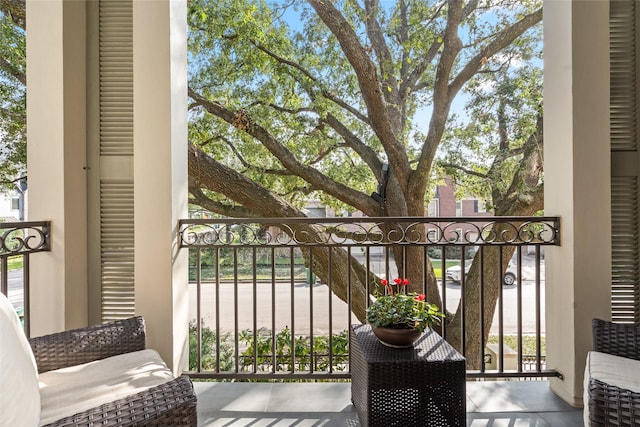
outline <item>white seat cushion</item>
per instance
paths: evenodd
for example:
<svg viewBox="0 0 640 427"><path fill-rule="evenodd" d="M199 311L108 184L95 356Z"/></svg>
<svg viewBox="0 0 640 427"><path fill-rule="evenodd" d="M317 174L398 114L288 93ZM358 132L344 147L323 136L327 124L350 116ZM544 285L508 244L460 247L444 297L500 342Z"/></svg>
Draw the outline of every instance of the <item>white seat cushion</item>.
<svg viewBox="0 0 640 427"><path fill-rule="evenodd" d="M630 390L634 392L640 392L640 365L640 361L599 352L594 351L590 351L587 356L585 369L584 382L584 392L583 396L584 406L584 417L585 425L589 425L588 390L590 379L593 378L605 383L624 389Z"/></svg>
<svg viewBox="0 0 640 427"><path fill-rule="evenodd" d="M40 425L45 425L74 414L132 395L174 379L173 375L156 351L147 349L80 365L47 372L40 374L41 418Z"/></svg>
<svg viewBox="0 0 640 427"><path fill-rule="evenodd" d="M0 293L0 426L18 426L33 427L37 426L40 415L40 398L38 390L38 377L35 359L16 312L11 304L4 294Z"/></svg>

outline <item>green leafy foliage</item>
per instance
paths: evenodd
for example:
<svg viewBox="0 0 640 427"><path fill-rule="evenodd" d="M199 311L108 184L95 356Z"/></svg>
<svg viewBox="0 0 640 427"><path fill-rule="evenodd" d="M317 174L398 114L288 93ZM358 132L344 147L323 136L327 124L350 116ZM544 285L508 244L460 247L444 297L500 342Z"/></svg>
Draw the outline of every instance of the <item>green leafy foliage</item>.
<svg viewBox="0 0 640 427"><path fill-rule="evenodd" d="M280 331L273 333L269 330L261 329L254 335L253 331L247 329L240 332L239 339L238 359L240 364L238 368L240 372L252 372L255 366L260 371L267 372L274 371L279 372L292 371L310 371L313 367L313 371L342 371L348 368L348 334L346 330L333 334L330 340L328 336L313 336L313 348L310 337L300 336L292 337L290 328L286 327ZM202 326L202 370L216 370L216 334L208 327ZM229 334L225 334L220 337L220 362L219 371L228 372L235 370L235 346L233 337ZM193 320L189 325L189 369L193 371L197 370L197 325Z"/></svg>
<svg viewBox="0 0 640 427"><path fill-rule="evenodd" d="M393 293L392 286L386 285L388 294L380 296L367 308L367 321L373 327L389 327L403 329L416 329L423 331L434 324L439 323L444 316L436 305L432 304L425 300L425 295L413 293L404 293L401 289ZM399 284L398 287L403 286Z"/></svg>
<svg viewBox="0 0 640 427"><path fill-rule="evenodd" d="M26 39L24 30L16 25L9 17L0 11L0 188L15 189L15 185L11 183L20 173L26 169L26 88L22 80L26 79Z"/></svg>
<svg viewBox="0 0 640 427"><path fill-rule="evenodd" d="M348 335L345 330L332 336L330 346L328 336L313 337L313 347L310 343L310 337L300 336L292 337L290 329L286 327L273 335L268 331L262 331L254 337L253 333L248 330L242 331L239 337L241 343L247 346L242 353L244 366L249 368L255 363L260 371L288 371L292 370L299 371L328 371L330 367L334 370L346 370L348 359ZM329 365L332 359L333 366ZM330 358L330 348L332 354ZM273 356L275 349L275 359Z"/></svg>
<svg viewBox="0 0 640 427"><path fill-rule="evenodd" d="M477 75L468 83L466 91L470 99L465 108L467 115L465 119L453 118L443 138L440 174L453 177L459 191L458 197L473 195L487 201L489 211L494 211L506 197L506 192L515 190L511 186L515 174L522 166L521 162L526 153L525 145L531 136L536 133L537 119L541 113L542 97L542 77L540 44L533 43L539 33L534 32L526 43L519 39L520 50L516 53L502 57L502 63L494 63L497 72ZM535 188L522 186L516 189L524 196Z"/></svg>
<svg viewBox="0 0 640 427"><path fill-rule="evenodd" d="M202 348L201 365L203 370L215 370L217 362L216 351L216 347L217 339L215 333L208 327L202 325L201 350ZM221 371L230 371L234 369L233 348L233 341L230 334L225 334L220 337L220 365L219 367ZM197 325L195 321L189 322L189 369L196 372L198 365L198 336Z"/></svg>

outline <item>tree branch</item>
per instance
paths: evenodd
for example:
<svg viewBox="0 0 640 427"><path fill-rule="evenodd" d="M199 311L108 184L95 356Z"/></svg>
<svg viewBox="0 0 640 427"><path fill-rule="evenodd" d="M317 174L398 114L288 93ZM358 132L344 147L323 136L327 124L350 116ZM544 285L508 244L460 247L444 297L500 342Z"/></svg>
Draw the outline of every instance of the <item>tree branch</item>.
<svg viewBox="0 0 640 427"><path fill-rule="evenodd" d="M221 194L238 203L244 207L243 215L267 217L300 217L305 216L302 212L290 205L284 200L258 184L254 182L237 171L222 164L209 156L190 142L188 154L189 184L190 192L197 198L199 189L204 189ZM214 208L215 204L210 206Z"/></svg>
<svg viewBox="0 0 640 427"><path fill-rule="evenodd" d="M447 23L444 31L442 51L436 70L433 93L433 109L425 142L422 148L418 165L411 175L410 182L410 198L415 200L425 194L433 160L442 137L452 101L448 86L449 77L457 56L462 47L462 43L458 35L458 31L463 15L463 0L449 0L447 15Z"/></svg>
<svg viewBox="0 0 640 427"><path fill-rule="evenodd" d="M498 33L495 38L467 63L453 80L449 84L449 77L456 57L462 47L461 42L456 34L462 17L459 0L451 0L449 7L447 25L445 30L443 50L436 74L436 79L434 87L434 104L428 133L420 157L420 161L416 170L412 175L411 185L414 196L426 190L427 172L431 170L431 165L437 148L438 142L442 136L451 105L452 100L464 85L480 68L486 60L510 44L518 37L542 20L542 8L531 14L527 15L509 27Z"/></svg>
<svg viewBox="0 0 640 427"><path fill-rule="evenodd" d="M251 106L260 105L266 106L274 110L282 113L286 113L294 115L304 112L311 112L315 113L314 109L308 107L304 107L295 109L291 109L287 108L271 103L266 103L262 101L257 101L249 105Z"/></svg>
<svg viewBox="0 0 640 427"><path fill-rule="evenodd" d="M540 8L534 12L525 16L519 21L509 27L498 33L492 41L488 45L483 48L472 58L467 63L453 80L449 86L450 95L454 96L462 87L480 68L486 60L512 43L513 41L542 20L543 10Z"/></svg>
<svg viewBox="0 0 640 427"><path fill-rule="evenodd" d="M299 71L311 81L319 85L321 93L324 97L330 100L342 108L348 111L364 123L369 124L369 119L368 117L324 87L320 81L307 70L299 64L295 62L282 57L264 46L254 41L250 41L253 45L279 63L292 67Z"/></svg>
<svg viewBox="0 0 640 427"><path fill-rule="evenodd" d="M499 146L499 150L504 153L508 148L509 145L507 127L507 121L505 115L505 102L501 97L498 107L497 114L498 128Z"/></svg>
<svg viewBox="0 0 640 427"><path fill-rule="evenodd" d="M420 78L424 73L437 54L442 44L437 37L432 44L424 57L413 70L409 76L405 79L401 85L401 93L417 92L427 87L425 82L419 82ZM470 0L463 9L461 20L464 20L472 14L477 8L478 4L478 0ZM439 6L429 21L425 26L428 27L435 21L442 11L447 2L443 1Z"/></svg>
<svg viewBox="0 0 640 427"><path fill-rule="evenodd" d="M393 105L399 106L398 91L398 83L394 71L393 57L387 44L382 30L376 17L379 10L379 5L378 0L365 0L364 2L366 13L365 27L373 49L378 59L379 64L382 93L387 101Z"/></svg>
<svg viewBox="0 0 640 427"><path fill-rule="evenodd" d="M367 108L372 127L384 147L395 175L402 188L406 189L409 181L409 161L404 145L400 142L401 129L393 129L387 107L381 93L381 89L376 72L376 68L366 52L354 30L330 1L320 0L307 0L311 5L338 41L346 57L356 74L363 99Z"/></svg>
<svg viewBox="0 0 640 427"><path fill-rule="evenodd" d="M397 34L397 42L399 46L404 46L409 39L408 32L409 28L408 15L408 6L404 0L400 0L399 11L400 9L400 21L401 23L400 28ZM409 69L409 49L403 48L401 51L400 80L402 83L406 80ZM401 90L403 85L401 82L398 88L400 98L404 100L405 93Z"/></svg>
<svg viewBox="0 0 640 427"><path fill-rule="evenodd" d="M325 122L341 136L345 142L347 146L354 150L367 165L376 176L376 178L380 181L381 177L379 177L382 164L375 151L373 150L361 140L348 128L333 115L328 112Z"/></svg>
<svg viewBox="0 0 640 427"><path fill-rule="evenodd" d="M216 139L223 141L230 149L234 154L238 160L247 170L251 170L273 175L284 176L292 176L293 174L289 171L281 169L269 169L261 167L254 165L247 161L241 153L233 143L228 139L222 135L218 135Z"/></svg>
<svg viewBox="0 0 640 427"><path fill-rule="evenodd" d="M481 173L467 168L457 164L445 162L439 162L439 166L446 168L455 169L460 171L466 174L478 177L478 178L487 179L490 177L486 174Z"/></svg>
<svg viewBox="0 0 640 427"><path fill-rule="evenodd" d="M211 101L196 93L193 89L188 88L189 96L211 114L223 120L256 139L280 161L285 168L314 186L324 191L328 194L363 211L369 211L375 203L369 196L333 180L312 167L299 162L292 153L278 141L264 128L257 124L243 111L233 112L227 109L217 102Z"/></svg>
<svg viewBox="0 0 640 427"><path fill-rule="evenodd" d="M313 188L315 187L309 186L295 186L288 191L284 193L280 193L279 195L283 197L297 192L307 195L311 194L312 193L318 189Z"/></svg>
<svg viewBox="0 0 640 427"><path fill-rule="evenodd" d="M255 218L259 216L252 211L241 206L228 204L212 200L206 196L202 190L196 185L192 185L190 180L189 191L192 196L189 203L198 205L211 212L228 217L241 218Z"/></svg>

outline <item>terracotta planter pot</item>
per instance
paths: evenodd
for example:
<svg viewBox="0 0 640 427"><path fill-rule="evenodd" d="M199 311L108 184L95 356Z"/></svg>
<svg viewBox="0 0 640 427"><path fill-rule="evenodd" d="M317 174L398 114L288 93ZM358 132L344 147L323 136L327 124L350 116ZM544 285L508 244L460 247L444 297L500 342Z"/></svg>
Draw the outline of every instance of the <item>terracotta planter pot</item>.
<svg viewBox="0 0 640 427"><path fill-rule="evenodd" d="M383 345L394 348L408 348L412 347L414 342L421 336L421 332L416 329L399 329L387 327L378 327L372 329L377 338Z"/></svg>

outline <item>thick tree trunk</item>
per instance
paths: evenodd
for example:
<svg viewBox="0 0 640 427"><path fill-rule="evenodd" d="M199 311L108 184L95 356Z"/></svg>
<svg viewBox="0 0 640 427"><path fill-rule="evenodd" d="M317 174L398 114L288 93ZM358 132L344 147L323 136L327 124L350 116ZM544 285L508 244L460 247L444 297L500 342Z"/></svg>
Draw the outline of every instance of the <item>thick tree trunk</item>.
<svg viewBox="0 0 640 427"><path fill-rule="evenodd" d="M447 340L458 349L462 349L463 329L464 325L465 353L468 369L479 369L482 365L482 348L489 335L501 287L500 270L504 273L515 250L513 246L502 249L502 258L500 258L500 249L496 247L486 247L475 257L465 283L464 294L465 307L463 324L462 308L459 306L454 316L447 319ZM541 181L543 170L543 118L540 110L537 120L535 132L528 138L523 147L523 156L507 191L502 194L494 188L494 195L499 195L494 202L496 206L495 216L532 216L544 208L544 187ZM513 230L499 225L494 231L499 235L504 229L508 233ZM498 167L503 158L496 157L493 167ZM482 285L480 271L481 265L480 255L484 266ZM484 308L480 304L481 288L483 292ZM481 325L485 326L482 334Z"/></svg>
<svg viewBox="0 0 640 427"><path fill-rule="evenodd" d="M190 144L188 159L190 186L195 193L203 189L228 195L258 216L266 217L305 217L304 213L295 208L266 189L253 182L236 171L221 164L194 146ZM325 283L331 283L333 293L345 302L349 301L349 290L351 294L352 313L364 323L368 298L366 284L368 280L372 291L377 277L371 274L367 275L366 269L354 258L349 256L345 249L333 248L329 256L329 249L315 248L313 252L313 272ZM298 223L289 225L292 234L305 235L312 241L327 241L326 237L320 227ZM308 263L309 257L308 252L304 252ZM350 277L351 285L347 284Z"/></svg>
<svg viewBox="0 0 640 427"><path fill-rule="evenodd" d="M480 369L482 362L482 348L488 337L492 324L502 284L499 274L505 272L516 248L512 245L501 248L494 246L486 246L477 253L473 260L469 273L466 278L464 290L464 327L465 353L468 369ZM523 197L504 204L509 207L500 216L531 216L543 208L543 192L541 186L525 198ZM458 351L462 349L463 316L462 307L459 305L453 317L447 319L447 339ZM508 233L513 229L505 226L497 226L494 230L498 235L504 231ZM484 267L481 284L481 262ZM484 306L480 304L482 291ZM480 329L483 324L484 330Z"/></svg>

